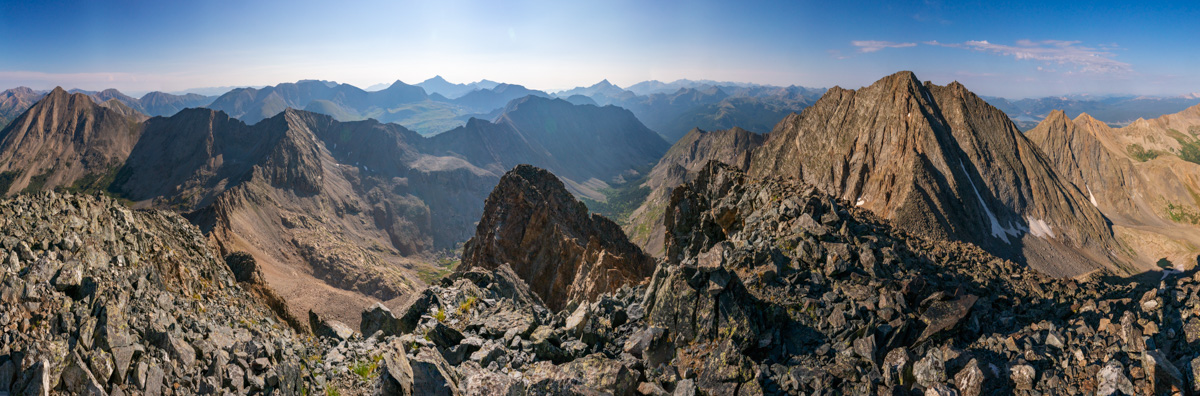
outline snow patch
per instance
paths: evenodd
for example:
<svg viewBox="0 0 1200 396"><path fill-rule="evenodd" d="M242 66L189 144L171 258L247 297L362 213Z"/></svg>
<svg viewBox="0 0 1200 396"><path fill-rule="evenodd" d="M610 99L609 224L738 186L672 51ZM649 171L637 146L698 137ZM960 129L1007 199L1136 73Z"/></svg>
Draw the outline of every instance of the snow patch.
<svg viewBox="0 0 1200 396"><path fill-rule="evenodd" d="M1090 202L1094 207L1098 207L1097 201L1094 195L1090 189L1090 187L1085 184L1085 188L1087 189L1089 196Z"/></svg>
<svg viewBox="0 0 1200 396"><path fill-rule="evenodd" d="M855 204L856 208L857 207L864 205L866 203L865 199L861 198L858 198Z"/></svg>
<svg viewBox="0 0 1200 396"><path fill-rule="evenodd" d="M929 96L929 92L925 90L922 90L923 95L926 99L929 104L933 104L934 102L930 95Z"/></svg>
<svg viewBox="0 0 1200 396"><path fill-rule="evenodd" d="M960 161L960 165L980 204L984 209L989 219L990 223L992 236L1000 239L1007 243L1011 244L1007 236L1019 236L1022 232L1016 227L1010 226L1006 228L1000 225L998 219L986 204L983 199L966 169L964 164Z"/></svg>
<svg viewBox="0 0 1200 396"><path fill-rule="evenodd" d="M1045 237L1054 238L1055 236L1051 226L1046 223L1043 219L1036 219L1026 215L1026 220L1030 226L1030 233L1035 236L1045 238Z"/></svg>

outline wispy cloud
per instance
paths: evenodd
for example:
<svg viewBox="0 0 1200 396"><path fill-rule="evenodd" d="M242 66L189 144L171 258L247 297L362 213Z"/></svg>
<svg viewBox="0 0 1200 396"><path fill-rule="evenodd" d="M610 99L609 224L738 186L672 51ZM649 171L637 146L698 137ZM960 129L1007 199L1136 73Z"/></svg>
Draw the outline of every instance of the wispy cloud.
<svg viewBox="0 0 1200 396"><path fill-rule="evenodd" d="M1005 56L1011 56L1018 60L1032 60L1052 64L1075 67L1078 72L1108 74L1128 73L1132 71L1131 65L1114 59L1115 54L1106 50L1116 48L1115 43L1104 46L1100 49L1082 46L1080 41L1046 40L1041 41L1019 40L1013 45L996 44L984 40L980 41L968 41L961 43L941 43L937 41L928 41L923 44L955 48L959 48Z"/></svg>
<svg viewBox="0 0 1200 396"><path fill-rule="evenodd" d="M898 43L886 41L868 40L864 41L852 41L851 44L856 47L858 47L858 52L863 53L872 53L887 48L901 48L914 47L918 44L912 42L906 43Z"/></svg>

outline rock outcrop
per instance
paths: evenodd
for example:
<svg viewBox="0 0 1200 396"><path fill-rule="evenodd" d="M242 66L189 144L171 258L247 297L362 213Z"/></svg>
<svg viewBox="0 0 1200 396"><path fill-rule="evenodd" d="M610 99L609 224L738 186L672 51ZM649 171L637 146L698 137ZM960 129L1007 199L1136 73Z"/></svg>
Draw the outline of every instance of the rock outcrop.
<svg viewBox="0 0 1200 396"><path fill-rule="evenodd" d="M255 296L243 290L223 260L215 254L200 231L178 215L165 212L132 211L109 199L67 194L41 193L0 201L0 325L0 394L187 394L225 391L246 394L296 394L315 387L304 360L306 345Z"/></svg>
<svg viewBox="0 0 1200 396"><path fill-rule="evenodd" d="M765 140L766 136L735 127L727 130L709 131L694 129L678 140L663 156L647 175L646 180L641 186L650 190L643 202L631 213L624 230L631 240L655 257L661 257L665 252L664 244L665 230L663 223L664 210L673 188L693 180L709 161L718 161L743 170L749 168L751 155Z"/></svg>
<svg viewBox="0 0 1200 396"><path fill-rule="evenodd" d="M461 270L478 267L494 269L507 263L552 310L559 310L573 303L587 303L603 293L614 291L623 286L639 282L649 276L654 266L654 260L628 241L618 225L597 214L589 215L586 207L572 196L555 176L544 170L528 165L518 165L502 178L485 203L484 216L480 221L475 236L464 244Z"/></svg>

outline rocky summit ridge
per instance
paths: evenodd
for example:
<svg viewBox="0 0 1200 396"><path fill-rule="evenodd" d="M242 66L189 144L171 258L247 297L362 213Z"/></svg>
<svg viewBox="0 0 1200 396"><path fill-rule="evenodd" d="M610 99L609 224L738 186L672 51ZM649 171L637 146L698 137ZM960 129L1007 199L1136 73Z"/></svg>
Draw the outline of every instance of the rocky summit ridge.
<svg viewBox="0 0 1200 396"><path fill-rule="evenodd" d="M535 256L536 265L520 261L465 268L410 296L395 311L378 304L363 311L358 329L312 313L307 322L316 339L297 337L252 290L258 277L252 258L215 256L197 229L175 214L128 210L105 198L45 193L0 201L0 267L0 392L19 394L358 394L444 395L657 394L986 394L1000 393L1179 394L1200 390L1200 280L1190 274L1174 274L1146 283L1098 278L1055 279L966 243L941 241L910 233L867 211L798 181L752 178L742 171L714 162L698 171L693 181L672 190L665 216L667 254L647 277L550 309L536 290L545 286L537 271L556 271L562 256ZM544 229L564 232L592 220L553 192L563 190L551 175L528 166L512 170L494 192L492 210L507 211L499 201L543 208ZM498 236L529 228L530 222L485 222ZM587 288L592 279L576 277L573 286ZM518 274L535 268L532 279Z"/></svg>

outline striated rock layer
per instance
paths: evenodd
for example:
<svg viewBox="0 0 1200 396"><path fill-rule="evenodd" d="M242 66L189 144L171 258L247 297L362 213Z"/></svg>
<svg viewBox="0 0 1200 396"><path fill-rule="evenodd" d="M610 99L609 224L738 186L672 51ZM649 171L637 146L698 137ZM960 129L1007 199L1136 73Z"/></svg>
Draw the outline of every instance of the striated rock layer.
<svg viewBox="0 0 1200 396"><path fill-rule="evenodd" d="M588 214L586 207L572 196L555 176L542 169L527 165L519 165L504 175L485 203L484 216L480 221L475 236L465 244L460 270L478 267L493 269L507 263L552 310L560 310L569 304L594 300L600 293L611 292L624 285L639 282L648 277L654 265L654 260L628 241L619 226L598 214Z"/></svg>

